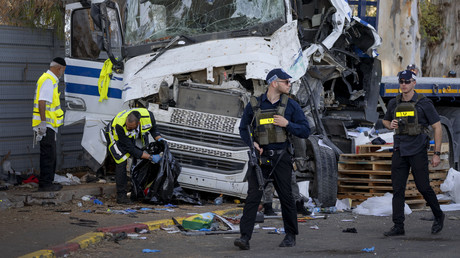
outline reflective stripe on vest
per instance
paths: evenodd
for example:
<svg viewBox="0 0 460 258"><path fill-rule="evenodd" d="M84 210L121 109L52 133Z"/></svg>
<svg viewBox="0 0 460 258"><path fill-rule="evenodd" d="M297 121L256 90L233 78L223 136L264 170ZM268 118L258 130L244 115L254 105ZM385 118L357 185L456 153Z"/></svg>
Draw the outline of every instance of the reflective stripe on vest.
<svg viewBox="0 0 460 258"><path fill-rule="evenodd" d="M255 128L255 140L261 145L267 145L271 143L284 143L287 139L287 133L285 128L278 126L273 125L274 119L274 115L279 115L284 116L289 97L283 93L280 98L278 109L262 110L260 108L260 104L258 99L252 96L250 102L253 109L254 114Z"/></svg>
<svg viewBox="0 0 460 258"><path fill-rule="evenodd" d="M37 86L35 94L33 109L32 124L33 127L37 126L41 123L41 119L39 111L39 96L41 88L44 82L48 79L52 81L53 85L53 98L51 103L46 102L45 112L46 120L47 124L49 124L55 128L60 127L63 123L64 112L62 110L60 104L60 94L58 91L58 82L51 74L47 73L43 73L37 82Z"/></svg>
<svg viewBox="0 0 460 258"><path fill-rule="evenodd" d="M116 163L119 164L123 162L130 157L130 153L125 153L118 147L118 143L119 137L116 131L116 125L120 125L124 130L125 134L128 138L135 139L136 135L126 129L126 120L128 116L131 112L135 111L139 112L141 116L140 121L140 129L141 127L140 135L143 145L144 143L144 134L148 132L152 126L152 122L148 110L144 108L135 108L137 109L124 110L117 114L112 121L106 128L106 132L109 136L110 143L109 144L109 150Z"/></svg>
<svg viewBox="0 0 460 258"><path fill-rule="evenodd" d="M397 121L398 119L398 128L395 129L395 134L402 135L418 135L424 132L426 128L420 124L419 124L417 111L416 106L419 100L420 100L426 97L419 93L415 102L401 102L401 95L396 96L396 101L397 105L394 112L394 116Z"/></svg>

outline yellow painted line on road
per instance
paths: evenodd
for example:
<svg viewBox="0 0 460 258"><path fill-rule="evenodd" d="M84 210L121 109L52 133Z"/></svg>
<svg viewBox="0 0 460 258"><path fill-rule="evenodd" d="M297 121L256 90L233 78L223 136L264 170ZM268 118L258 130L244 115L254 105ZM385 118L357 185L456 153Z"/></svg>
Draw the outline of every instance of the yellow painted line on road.
<svg viewBox="0 0 460 258"><path fill-rule="evenodd" d="M243 212L243 208L230 208L232 209L223 210L213 211L213 213L214 213L221 216L229 216L236 215Z"/></svg>
<svg viewBox="0 0 460 258"><path fill-rule="evenodd" d="M51 250L39 250L32 253L27 254L23 256L18 257L20 258L54 258L55 256L53 251Z"/></svg>
<svg viewBox="0 0 460 258"><path fill-rule="evenodd" d="M74 242L74 243L78 243L81 249L88 247L91 244L95 244L102 241L104 237L105 233L99 232L90 232L92 233L87 233L71 240L67 242L69 243Z"/></svg>

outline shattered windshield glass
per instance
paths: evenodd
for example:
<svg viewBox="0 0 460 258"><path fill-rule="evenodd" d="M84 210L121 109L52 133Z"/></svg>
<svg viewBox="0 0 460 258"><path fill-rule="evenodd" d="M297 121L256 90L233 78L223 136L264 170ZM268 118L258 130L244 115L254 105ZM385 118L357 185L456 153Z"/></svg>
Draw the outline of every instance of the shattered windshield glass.
<svg viewBox="0 0 460 258"><path fill-rule="evenodd" d="M256 25L276 20L284 20L285 13L284 0L146 0L133 0L128 2L126 17L126 34L125 41L126 45L133 46L144 44L168 37L172 37L178 35L186 35L191 36L201 34L216 32L240 30L249 28Z"/></svg>

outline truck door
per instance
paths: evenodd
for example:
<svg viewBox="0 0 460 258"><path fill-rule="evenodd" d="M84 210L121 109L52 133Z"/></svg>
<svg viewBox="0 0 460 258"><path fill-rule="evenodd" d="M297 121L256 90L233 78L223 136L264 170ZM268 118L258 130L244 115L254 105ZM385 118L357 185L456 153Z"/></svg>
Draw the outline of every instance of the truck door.
<svg viewBox="0 0 460 258"><path fill-rule="evenodd" d="M71 124L89 116L103 117L107 116L112 117L122 109L123 101L122 94L123 78L121 73L114 69L108 86L107 99L100 99L98 84L100 73L105 61L112 55L115 59L121 60L122 34L119 13L116 4L109 1L105 1L104 5L106 12L106 16L102 10L101 3L92 0L93 4L84 6L80 3L74 3L66 6L66 25L65 29L66 41L65 49L67 66L64 78L66 85L65 95L66 105L66 124ZM100 27L106 27L106 31L104 34L104 28Z"/></svg>
<svg viewBox="0 0 460 258"><path fill-rule="evenodd" d="M90 4L84 1L67 5L65 17L66 22L65 29L65 52L67 65L64 78L66 84L65 97L66 108L65 113L65 126L78 122L84 121L85 125L82 142L82 146L100 165L104 162L106 155L106 144L103 130L106 124L120 111L128 107L123 102L123 71L122 62L121 49L123 40L121 22L117 5L111 1L93 0ZM98 84L101 71L107 59L113 60L114 66L106 91L101 91L106 98L102 98ZM97 170L97 165L93 162L87 162L90 167Z"/></svg>

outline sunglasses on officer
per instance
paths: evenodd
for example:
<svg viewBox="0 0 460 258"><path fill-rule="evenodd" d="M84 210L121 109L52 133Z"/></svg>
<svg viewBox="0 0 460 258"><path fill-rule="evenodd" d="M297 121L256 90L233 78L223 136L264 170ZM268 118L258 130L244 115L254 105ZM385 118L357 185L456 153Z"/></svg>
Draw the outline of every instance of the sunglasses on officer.
<svg viewBox="0 0 460 258"><path fill-rule="evenodd" d="M278 80L276 81L287 85L291 83L290 82L289 80Z"/></svg>
<svg viewBox="0 0 460 258"><path fill-rule="evenodd" d="M413 82L414 81L410 79L408 80L400 79L399 82L399 84L409 84Z"/></svg>

